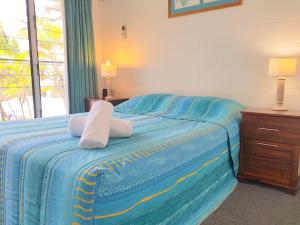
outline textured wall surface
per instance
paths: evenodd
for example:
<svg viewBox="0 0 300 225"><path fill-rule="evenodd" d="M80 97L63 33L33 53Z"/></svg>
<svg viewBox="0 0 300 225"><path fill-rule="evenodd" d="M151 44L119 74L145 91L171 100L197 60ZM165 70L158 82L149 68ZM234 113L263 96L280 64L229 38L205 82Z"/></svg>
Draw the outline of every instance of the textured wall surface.
<svg viewBox="0 0 300 225"><path fill-rule="evenodd" d="M101 26L102 34L101 41L103 49L101 51L104 60L110 60L119 66L119 76L114 81L116 94L120 96L133 96L142 94L167 92L185 95L203 95L220 96L235 99L249 106L262 107L270 107L275 103L276 85L276 78L268 76L268 61L269 57L290 56L300 56L300 0L244 0L243 6L235 7L170 19L168 19L168 0L162 0L104 0L98 12L103 18L102 24L96 20L96 26ZM297 77L287 79L286 102L289 108L300 109L300 73L298 68ZM123 24L127 24L128 34L127 39L122 39L121 28Z"/></svg>

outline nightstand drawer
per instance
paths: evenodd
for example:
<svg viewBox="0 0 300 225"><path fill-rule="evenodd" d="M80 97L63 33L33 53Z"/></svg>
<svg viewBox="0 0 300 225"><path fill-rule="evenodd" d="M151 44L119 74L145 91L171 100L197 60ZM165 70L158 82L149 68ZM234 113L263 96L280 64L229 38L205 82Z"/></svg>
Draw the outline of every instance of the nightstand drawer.
<svg viewBox="0 0 300 225"><path fill-rule="evenodd" d="M270 182L275 182L282 185L290 185L291 175L291 171L293 167L293 160L295 152L298 147L292 145L282 144L257 140L244 140L242 144L243 146L243 155L241 159L243 167L241 170L243 173L257 177Z"/></svg>
<svg viewBox="0 0 300 225"><path fill-rule="evenodd" d="M240 166L238 177L239 181L253 180L272 185L284 188L289 193L295 195L297 190L300 146L300 111L276 111L265 109L246 109L242 111L241 135Z"/></svg>
<svg viewBox="0 0 300 225"><path fill-rule="evenodd" d="M263 140L291 144L300 145L300 119L288 118L274 117L259 115L243 115L243 119L241 129L241 134L243 137Z"/></svg>

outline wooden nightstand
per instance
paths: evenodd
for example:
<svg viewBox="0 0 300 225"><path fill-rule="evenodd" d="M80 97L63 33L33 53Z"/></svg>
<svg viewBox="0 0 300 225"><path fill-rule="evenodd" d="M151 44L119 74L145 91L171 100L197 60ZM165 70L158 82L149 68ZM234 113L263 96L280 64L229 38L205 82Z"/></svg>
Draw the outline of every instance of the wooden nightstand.
<svg viewBox="0 0 300 225"><path fill-rule="evenodd" d="M89 112L93 104L97 101L99 101L99 99L96 99L89 98L85 99L85 111L88 112ZM105 100L109 102L110 102L115 106L120 104L130 99L128 98L113 98L115 99Z"/></svg>
<svg viewBox="0 0 300 225"><path fill-rule="evenodd" d="M289 194L296 194L298 183L299 155L300 149L300 111L294 111L278 112L270 110L260 109L247 109L242 112L241 135L240 168L238 177L240 181L254 180L284 188Z"/></svg>

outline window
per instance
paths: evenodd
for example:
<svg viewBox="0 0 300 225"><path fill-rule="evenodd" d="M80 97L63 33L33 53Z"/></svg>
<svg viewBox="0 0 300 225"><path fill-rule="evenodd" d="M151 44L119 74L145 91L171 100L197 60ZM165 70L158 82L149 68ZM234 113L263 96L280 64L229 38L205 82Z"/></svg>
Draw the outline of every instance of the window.
<svg viewBox="0 0 300 225"><path fill-rule="evenodd" d="M66 114L66 100L64 38L62 5L60 0L10 0L0 4L0 119L2 121L54 116ZM13 17L11 12L14 12Z"/></svg>
<svg viewBox="0 0 300 225"><path fill-rule="evenodd" d="M33 106L31 70L29 44L27 22L26 5L24 0L11 0L13 1L2 2L0 5L0 110L1 120L7 120L31 118L34 117L34 111ZM15 17L10 14L14 11ZM14 6L18 4L18 8Z"/></svg>

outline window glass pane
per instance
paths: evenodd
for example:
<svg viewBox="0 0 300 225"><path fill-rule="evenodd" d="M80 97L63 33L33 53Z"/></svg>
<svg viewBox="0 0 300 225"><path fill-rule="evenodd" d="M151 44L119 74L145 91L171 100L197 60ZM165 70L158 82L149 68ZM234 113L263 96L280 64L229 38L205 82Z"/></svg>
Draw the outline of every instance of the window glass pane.
<svg viewBox="0 0 300 225"><path fill-rule="evenodd" d="M31 70L30 63L29 43L28 38L26 0L11 0L2 2L0 9L0 121L26 119L34 117L32 90Z"/></svg>
<svg viewBox="0 0 300 225"><path fill-rule="evenodd" d="M63 18L61 0L36 0L35 4L37 20L37 34L39 58L42 104L43 117L62 115L66 114L65 89L65 75L64 52Z"/></svg>

